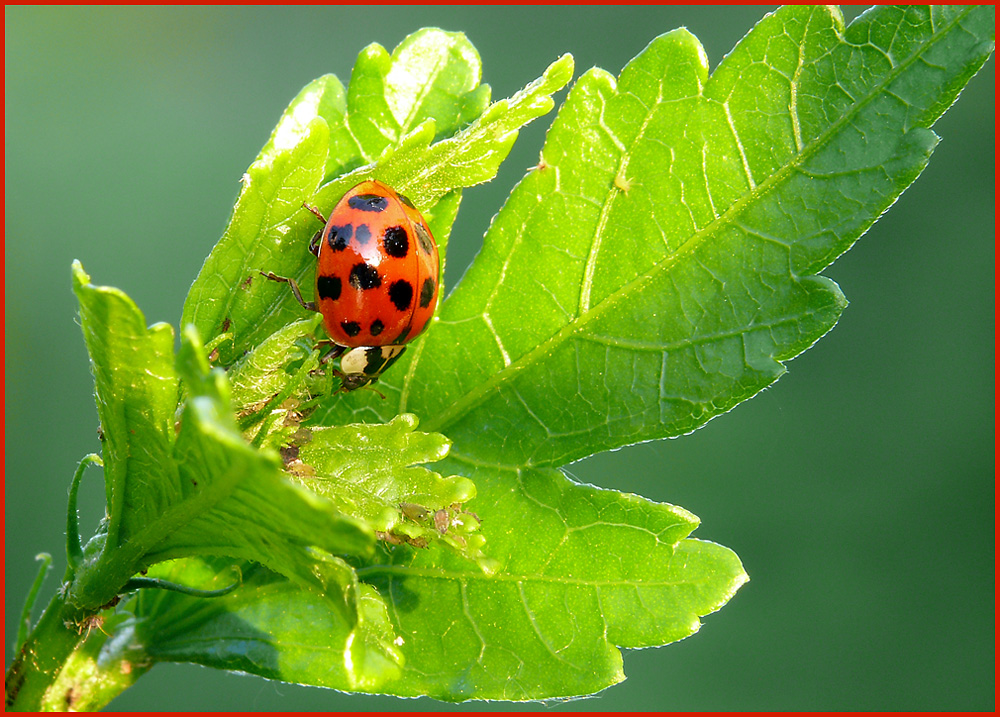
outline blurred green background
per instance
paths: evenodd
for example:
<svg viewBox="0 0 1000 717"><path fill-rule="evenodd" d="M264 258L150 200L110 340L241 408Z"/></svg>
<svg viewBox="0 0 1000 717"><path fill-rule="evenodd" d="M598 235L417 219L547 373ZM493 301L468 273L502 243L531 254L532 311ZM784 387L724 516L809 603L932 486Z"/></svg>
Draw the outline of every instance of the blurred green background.
<svg viewBox="0 0 1000 717"><path fill-rule="evenodd" d="M992 710L994 706L994 397L995 65L992 59L935 128L943 138L926 172L854 249L827 271L853 302L831 334L789 365L790 372L772 388L688 437L639 445L577 463L568 469L576 479L683 506L703 518L696 536L731 546L741 557L752 580L692 638L669 647L625 653L626 682L591 699L554 705L555 710ZM577 74L595 65L616 73L656 35L684 25L704 42L712 68L770 7L363 7L54 8L6 7L5 418L6 661L10 662L18 612L36 570L34 554L49 550L57 559L41 596L47 602L64 568L65 491L78 458L99 448L92 382L70 286L70 262L78 257L97 284L117 285L133 297L149 321L177 323L186 291L224 226L245 170L287 103L311 79L331 71L347 82L356 54L371 41L391 48L423 25L464 31L479 50L494 99L510 96L565 51L576 57ZM182 665L161 665L110 705L119 710L449 710L434 701L348 695ZM451 241L447 281L452 286L477 250L489 221L527 166L535 164L551 114L525 130L496 181L467 191ZM84 479L82 525L88 536L104 510L98 470ZM464 709L512 708L472 702Z"/></svg>

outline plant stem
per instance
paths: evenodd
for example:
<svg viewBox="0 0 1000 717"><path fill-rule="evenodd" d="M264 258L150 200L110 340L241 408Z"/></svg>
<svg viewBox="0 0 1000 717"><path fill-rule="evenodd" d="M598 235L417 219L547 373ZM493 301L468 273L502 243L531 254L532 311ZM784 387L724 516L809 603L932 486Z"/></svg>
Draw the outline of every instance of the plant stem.
<svg viewBox="0 0 1000 717"><path fill-rule="evenodd" d="M5 710L10 711L91 711L101 709L148 670L152 663L137 654L130 653L131 632L116 636L115 640L108 640L103 632L100 611L79 608L68 604L58 592L49 604L7 673L5 680Z"/></svg>
<svg viewBox="0 0 1000 717"><path fill-rule="evenodd" d="M40 711L43 698L56 679L63 666L78 644L84 639L86 630L80 631L77 626L85 625L89 612L66 603L64 597L57 593L46 608L5 676L5 706L6 710Z"/></svg>

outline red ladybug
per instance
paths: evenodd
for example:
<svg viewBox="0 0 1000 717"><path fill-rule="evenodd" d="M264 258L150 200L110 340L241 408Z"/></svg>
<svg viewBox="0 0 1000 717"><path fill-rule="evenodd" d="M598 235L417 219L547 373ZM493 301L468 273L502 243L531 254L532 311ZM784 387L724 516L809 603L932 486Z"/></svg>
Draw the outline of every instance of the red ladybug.
<svg viewBox="0 0 1000 717"><path fill-rule="evenodd" d="M439 258L436 243L425 220L409 199L378 180L368 180L357 185L342 197L327 220L316 209L305 206L326 224L310 245L310 251L318 257L314 302L305 302L294 280L262 272L268 278L289 283L297 300L304 308L322 313L326 330L338 348L333 355L341 355L342 390L351 391L374 382L405 351L405 344L423 331L434 312L439 292Z"/></svg>

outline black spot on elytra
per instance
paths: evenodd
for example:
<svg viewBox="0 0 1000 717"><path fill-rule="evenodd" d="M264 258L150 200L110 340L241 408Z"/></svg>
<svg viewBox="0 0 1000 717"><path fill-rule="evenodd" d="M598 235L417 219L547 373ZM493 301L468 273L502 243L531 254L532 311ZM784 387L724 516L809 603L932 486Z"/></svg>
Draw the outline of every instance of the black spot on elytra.
<svg viewBox="0 0 1000 717"><path fill-rule="evenodd" d="M406 256L409 250L409 239L406 230L400 226L394 226L386 229L383 238L383 245L386 251L391 257L402 258Z"/></svg>
<svg viewBox="0 0 1000 717"><path fill-rule="evenodd" d="M419 303L422 308L426 308L430 303L433 298L435 289L435 281L429 277L425 279L422 285L420 293Z"/></svg>
<svg viewBox="0 0 1000 717"><path fill-rule="evenodd" d="M332 225L328 228L327 243L333 251L343 251L347 246L353 233L353 228L351 224L347 224L342 226Z"/></svg>
<svg viewBox="0 0 1000 717"><path fill-rule="evenodd" d="M384 325L382 321L377 319L372 322L369 329L371 336L377 336L382 333L384 329Z"/></svg>
<svg viewBox="0 0 1000 717"><path fill-rule="evenodd" d="M359 323L352 321L341 321L341 327L346 334L351 337L357 336L360 331L360 327Z"/></svg>
<svg viewBox="0 0 1000 717"><path fill-rule="evenodd" d="M317 285L317 294L320 299L336 300L340 297L342 290L342 282L340 277L321 275L317 277L316 287Z"/></svg>
<svg viewBox="0 0 1000 717"><path fill-rule="evenodd" d="M355 238L358 243L365 246L371 239L371 230L367 224L359 224L355 229Z"/></svg>
<svg viewBox="0 0 1000 717"><path fill-rule="evenodd" d="M397 280L390 285L389 290L389 297L396 308L400 311L406 310L411 304L413 298L414 290L412 284L405 280Z"/></svg>
<svg viewBox="0 0 1000 717"><path fill-rule="evenodd" d="M356 289L365 290L376 288L381 285L381 280L375 267L365 263L359 263L354 265L350 272L349 279L350 284Z"/></svg>
<svg viewBox="0 0 1000 717"><path fill-rule="evenodd" d="M422 225L414 223L414 227L420 247L426 255L432 255L434 248L434 241L430 234Z"/></svg>
<svg viewBox="0 0 1000 717"><path fill-rule="evenodd" d="M388 199L384 196L372 194L362 194L353 196L348 199L348 205L353 209L368 212L382 212L388 207Z"/></svg>

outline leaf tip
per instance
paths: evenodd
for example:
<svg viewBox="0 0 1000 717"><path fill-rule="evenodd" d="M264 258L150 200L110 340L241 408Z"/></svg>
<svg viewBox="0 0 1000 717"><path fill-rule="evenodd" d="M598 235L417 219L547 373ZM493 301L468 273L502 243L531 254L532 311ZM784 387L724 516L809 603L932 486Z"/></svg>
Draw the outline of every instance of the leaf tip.
<svg viewBox="0 0 1000 717"><path fill-rule="evenodd" d="M546 69L543 75L546 82L558 83L560 88L566 85L572 77L575 69L575 61L573 55L569 53L564 53Z"/></svg>
<svg viewBox="0 0 1000 717"><path fill-rule="evenodd" d="M84 269L80 260L74 259L71 265L71 271L74 289L76 289L90 283L91 277Z"/></svg>

